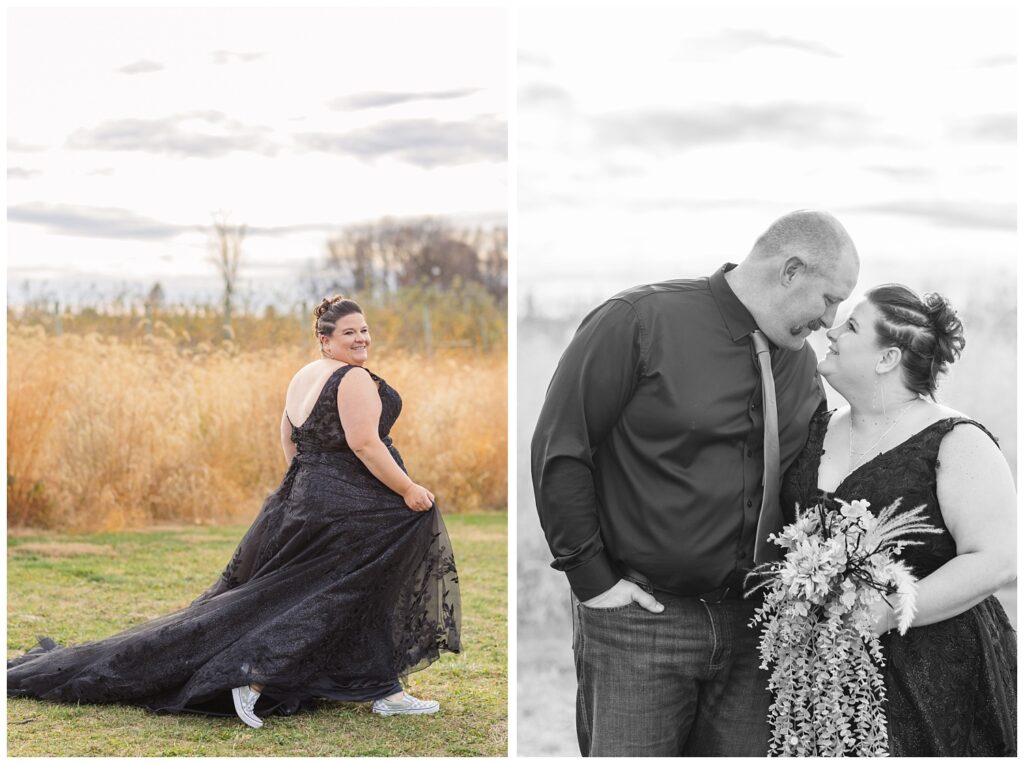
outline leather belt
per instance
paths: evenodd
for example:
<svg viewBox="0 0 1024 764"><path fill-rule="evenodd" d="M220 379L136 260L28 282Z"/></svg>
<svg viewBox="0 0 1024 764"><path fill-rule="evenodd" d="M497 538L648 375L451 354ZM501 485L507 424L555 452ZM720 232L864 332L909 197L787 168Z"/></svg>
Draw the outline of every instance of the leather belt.
<svg viewBox="0 0 1024 764"><path fill-rule="evenodd" d="M618 567L621 577L635 583L649 592L662 591L679 597L695 597L708 604L715 604L727 599L743 599L745 572L737 570L730 574L723 585L705 593L684 592L653 585L645 575L626 565L620 563Z"/></svg>

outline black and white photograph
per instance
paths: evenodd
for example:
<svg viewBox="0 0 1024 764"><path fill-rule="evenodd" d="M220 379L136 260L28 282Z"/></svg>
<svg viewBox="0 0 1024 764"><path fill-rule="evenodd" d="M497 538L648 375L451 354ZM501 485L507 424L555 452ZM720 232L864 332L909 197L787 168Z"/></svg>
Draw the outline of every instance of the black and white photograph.
<svg viewBox="0 0 1024 764"><path fill-rule="evenodd" d="M1016 754L1017 118L1017 20L1011 7L839 6L524 9L518 16L516 147L517 397L517 749L519 756L1008 756Z"/></svg>

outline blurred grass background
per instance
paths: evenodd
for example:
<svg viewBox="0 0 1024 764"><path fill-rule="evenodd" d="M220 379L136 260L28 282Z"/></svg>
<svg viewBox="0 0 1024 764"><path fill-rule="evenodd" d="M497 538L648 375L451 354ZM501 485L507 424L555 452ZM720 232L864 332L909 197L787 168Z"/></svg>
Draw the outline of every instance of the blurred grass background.
<svg viewBox="0 0 1024 764"><path fill-rule="evenodd" d="M302 331L293 317L235 317L232 328L243 340L200 339L221 329L217 315L211 311L201 329L187 322L199 320L191 313L158 321L153 332L126 316L64 316L58 333L51 317L8 317L7 473L8 525L71 530L113 530L163 522L213 523L255 516L264 496L277 485L286 470L278 436L285 391L292 374L316 356L311 330ZM507 364L502 327L489 351L451 341L428 354L422 348L395 348L367 310L374 341L369 366L400 392L405 406L392 435L414 478L432 489L446 513L504 509L507 499ZM481 324L472 318L465 326L479 333Z"/></svg>

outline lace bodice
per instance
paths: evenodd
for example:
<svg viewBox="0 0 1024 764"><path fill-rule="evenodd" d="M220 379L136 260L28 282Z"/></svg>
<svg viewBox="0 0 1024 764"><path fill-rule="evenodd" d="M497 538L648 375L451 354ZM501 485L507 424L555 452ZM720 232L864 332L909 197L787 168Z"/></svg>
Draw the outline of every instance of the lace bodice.
<svg viewBox="0 0 1024 764"><path fill-rule="evenodd" d="M308 453L350 451L340 419L337 402L338 389L341 381L356 366L347 365L338 368L329 376L310 412L301 425L296 426L292 420L292 433L291 438L299 453ZM380 377L367 370L378 387L382 405L378 434L386 446L392 445L389 433L402 411L402 400L398 393Z"/></svg>
<svg viewBox="0 0 1024 764"><path fill-rule="evenodd" d="M919 537L925 543L905 548L903 558L919 578L929 574L956 556L956 545L943 520L937 496L937 481L941 465L937 457L941 441L954 427L963 424L971 424L981 429L998 442L990 432L974 420L961 417L951 417L934 422L891 449L866 462L844 478L833 492L824 492L817 488L819 468L824 451L824 439L833 411L818 413L811 421L806 448L785 475L781 490L783 512L787 523L793 521L795 505L805 507L836 498L851 501L862 498L871 502L871 511L877 513L899 498L901 508L910 509L924 504L926 520L943 532Z"/></svg>

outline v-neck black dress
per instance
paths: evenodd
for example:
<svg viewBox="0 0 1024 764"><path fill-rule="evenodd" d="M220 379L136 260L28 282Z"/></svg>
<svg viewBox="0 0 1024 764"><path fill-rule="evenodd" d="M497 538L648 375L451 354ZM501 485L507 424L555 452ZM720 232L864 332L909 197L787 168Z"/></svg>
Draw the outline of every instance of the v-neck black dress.
<svg viewBox="0 0 1024 764"><path fill-rule="evenodd" d="M292 713L312 698L367 700L395 692L397 678L430 665L444 651L460 651L460 597L452 548L437 506L425 512L410 511L401 497L376 479L348 446L337 409L337 387L354 366L342 366L329 377L307 419L291 433L298 450L279 488L267 499L220 578L189 607L96 642L61 648L45 638L38 647L8 663L8 695L72 702L136 704L164 712L193 711L233 713L228 690L248 683L266 685L255 712ZM383 405L378 434L399 464L403 463L388 434L403 408L398 393L373 373Z"/></svg>
<svg viewBox="0 0 1024 764"><path fill-rule="evenodd" d="M1016 635L999 601L992 595L964 613L930 625L911 628L903 637L893 630L882 637L890 753L897 756L1007 756L1016 754ZM875 514L902 497L901 507L909 510L924 504L927 520L943 532L919 537L926 543L905 548L902 557L920 580L957 556L956 545L943 520L937 496L938 451L943 437L961 423L976 426L995 439L981 424L967 418L947 418L934 423L850 473L831 494L818 489L818 476L827 426L833 412L821 412L811 422L806 448L784 476L780 495L787 523L793 521L795 505L806 507L840 498L846 501L867 500Z"/></svg>

